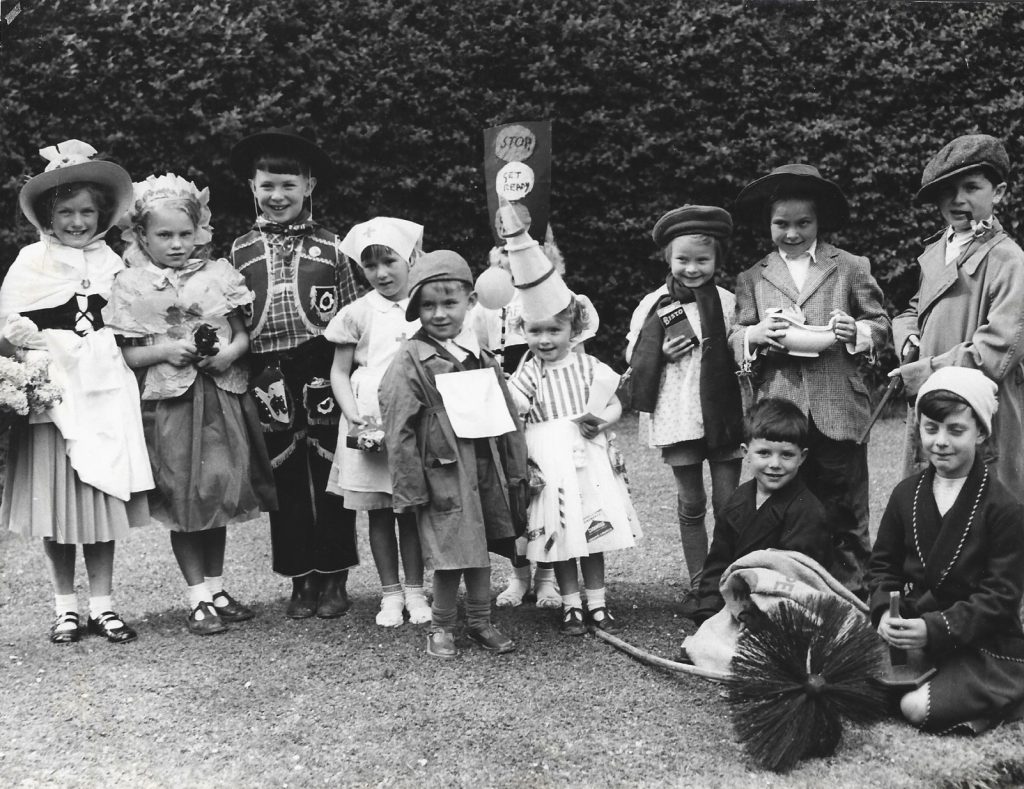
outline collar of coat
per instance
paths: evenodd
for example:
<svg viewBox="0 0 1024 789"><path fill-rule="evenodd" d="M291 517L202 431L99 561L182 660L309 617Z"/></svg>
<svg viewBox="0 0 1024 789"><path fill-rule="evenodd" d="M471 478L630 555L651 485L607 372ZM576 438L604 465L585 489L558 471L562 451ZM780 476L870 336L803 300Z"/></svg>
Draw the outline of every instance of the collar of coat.
<svg viewBox="0 0 1024 789"><path fill-rule="evenodd" d="M802 478L799 474L782 488L771 494L759 508L755 507L757 490L756 480L749 480L750 489L741 496L736 496L723 507L723 515L730 515L732 520L745 519L752 509L756 514L744 525L752 531L749 535L751 540L765 530L775 526L793 500L808 490Z"/></svg>
<svg viewBox="0 0 1024 789"><path fill-rule="evenodd" d="M836 273L842 251L828 243L818 242L816 251L811 260L803 289L799 292L785 262L777 249L761 260L763 278L785 294L798 306L804 304L822 285L825 281Z"/></svg>
<svg viewBox="0 0 1024 789"><path fill-rule="evenodd" d="M918 309L919 315L923 315L957 280L961 268L967 276L974 276L978 268L991 249L1007 237L998 220L993 218L991 227L971 239L961 252L956 260L947 265L945 261L945 228L932 244L928 246L918 259L922 274L922 282L928 286L927 292L923 288L919 298Z"/></svg>

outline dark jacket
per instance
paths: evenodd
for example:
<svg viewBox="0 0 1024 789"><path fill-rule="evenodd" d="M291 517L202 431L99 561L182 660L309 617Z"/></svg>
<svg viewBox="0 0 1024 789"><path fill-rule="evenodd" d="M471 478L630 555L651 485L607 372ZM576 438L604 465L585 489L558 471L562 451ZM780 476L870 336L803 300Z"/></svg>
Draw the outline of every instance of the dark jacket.
<svg viewBox="0 0 1024 789"><path fill-rule="evenodd" d="M739 486L716 517L712 544L705 562L698 592L698 607L693 620L700 624L723 608L724 601L719 590L720 578L731 563L752 551L764 549L781 549L801 552L826 567L831 563L832 536L828 527L824 508L798 475L793 481L770 496L759 509L755 507L756 480L750 480Z"/></svg>

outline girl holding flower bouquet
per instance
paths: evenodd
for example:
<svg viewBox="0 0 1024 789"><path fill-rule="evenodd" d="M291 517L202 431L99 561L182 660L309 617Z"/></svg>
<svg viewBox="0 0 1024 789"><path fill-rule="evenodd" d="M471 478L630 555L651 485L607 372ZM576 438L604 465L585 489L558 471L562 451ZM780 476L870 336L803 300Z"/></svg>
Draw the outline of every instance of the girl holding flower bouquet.
<svg viewBox="0 0 1024 789"><path fill-rule="evenodd" d="M156 485L149 499L154 517L170 529L170 544L188 587L188 631L202 636L226 631L228 623L252 619L255 612L232 597L224 588L223 577L227 524L255 519L261 510L277 509L275 486L255 404L248 392L248 370L242 361L250 346L241 311L254 299L241 276L226 259L209 260L204 248L212 239L208 190L199 191L193 183L170 173L134 185L134 200L121 222L128 230L129 243L124 255L128 268L116 276L107 313L109 325L119 337L128 366L144 371L142 379L143 423Z"/></svg>
<svg viewBox="0 0 1024 789"><path fill-rule="evenodd" d="M431 613L423 585L423 561L415 513L394 514L392 507L392 486L380 422L379 383L403 341L417 330L420 323L406 321L409 269L421 247L423 226L405 220L378 216L353 227L341 242L341 251L358 262L373 290L346 306L329 323L323 335L337 346L331 373L332 389L344 415L327 491L344 497L347 507L368 512L370 545L382 587L382 602L375 621L382 627L402 626L406 610L413 625L431 622ZM399 553L406 574L404 591L399 576ZM348 441L344 435L347 424L349 429Z"/></svg>
<svg viewBox="0 0 1024 789"><path fill-rule="evenodd" d="M41 240L22 249L0 288L0 355L25 357L29 366L42 364L43 352L49 357L49 375L62 391L59 403L52 389L26 382L30 397L39 397L37 409L51 403L45 411L15 425L11 435L0 521L7 529L31 537L42 537L55 594L56 620L49 632L53 643L78 642L81 632L74 582L77 547L81 544L89 579L90 597L87 630L117 644L133 641L137 633L115 612L111 597L115 541L128 535L129 528L150 522L145 492L153 483L142 428L137 385L101 315L115 276L124 264L103 241L104 235L130 202L133 184L127 172L111 162L92 160L95 148L73 140L39 151L50 164L22 187L19 203L24 214L39 231ZM30 373L42 384L40 373Z"/></svg>

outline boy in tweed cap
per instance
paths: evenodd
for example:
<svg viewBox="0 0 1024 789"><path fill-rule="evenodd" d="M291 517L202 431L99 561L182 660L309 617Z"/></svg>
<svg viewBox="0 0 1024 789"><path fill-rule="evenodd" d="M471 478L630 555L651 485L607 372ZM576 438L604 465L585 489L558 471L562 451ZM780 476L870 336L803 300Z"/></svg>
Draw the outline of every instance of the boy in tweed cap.
<svg viewBox="0 0 1024 789"><path fill-rule="evenodd" d="M883 307L881 290L872 276L868 260L818 240L818 228L836 229L847 221L850 209L841 190L808 164L788 164L749 184L740 194L733 213L741 220L768 226L775 249L739 276L736 286L736 319L729 339L738 362L748 365L756 359L764 373L756 393L757 399L780 397L795 401L809 419L808 458L801 471L808 487L824 505L834 536L832 574L855 594L865 594L864 576L870 552L866 445L857 442L870 420L869 392L858 370L858 355L880 349L890 338L890 322ZM831 325L838 341L814 357L787 354L784 346L787 323L778 316L779 310L801 313L808 325Z"/></svg>
<svg viewBox="0 0 1024 789"><path fill-rule="evenodd" d="M893 321L894 337L898 352L919 345L919 359L899 368L910 402L932 372L950 365L977 368L998 385L999 410L992 427L992 438L981 450L1002 483L1016 492L1024 481L1024 267L1024 252L1007 234L992 212L1005 196L1010 165L1006 150L998 139L981 133L958 137L944 147L926 165L915 203L935 203L946 225L930 242L918 260L920 267L919 288L907 309ZM909 474L925 466L912 407L907 420L905 471Z"/></svg>

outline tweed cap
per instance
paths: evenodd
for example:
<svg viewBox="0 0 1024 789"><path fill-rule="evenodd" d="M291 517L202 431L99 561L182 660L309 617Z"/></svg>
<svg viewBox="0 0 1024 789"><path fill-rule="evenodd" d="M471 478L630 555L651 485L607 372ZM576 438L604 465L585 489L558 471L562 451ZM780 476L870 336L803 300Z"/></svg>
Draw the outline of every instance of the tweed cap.
<svg viewBox="0 0 1024 789"><path fill-rule="evenodd" d="M734 212L738 218L749 224L758 225L766 220L765 213L775 200L791 196L805 195L815 200L818 223L822 229L839 229L849 220L849 204L844 194L836 184L822 177L816 167L806 164L794 163L777 167L768 174L748 184L741 192L736 201Z"/></svg>
<svg viewBox="0 0 1024 789"><path fill-rule="evenodd" d="M407 320L412 321L419 319L419 296L423 285L429 282L446 281L457 281L465 283L472 289L474 285L473 275L467 262L462 256L451 250L435 250L420 257L415 266L411 269L409 281L409 300L405 314Z"/></svg>
<svg viewBox="0 0 1024 789"><path fill-rule="evenodd" d="M653 240L661 248L679 236L701 234L724 240L730 239L733 229L733 223L730 214L722 208L702 205L686 205L670 210L658 219L651 233Z"/></svg>
<svg viewBox="0 0 1024 789"><path fill-rule="evenodd" d="M972 169L981 167L990 169L996 174L998 182L1008 181L1010 166L1009 158L1001 141L989 135L981 134L973 134L958 137L943 147L926 165L922 175L921 186L914 199L917 204L936 202L938 193L946 182Z"/></svg>

